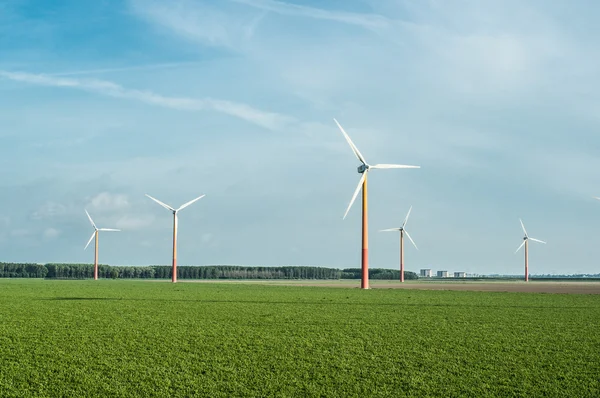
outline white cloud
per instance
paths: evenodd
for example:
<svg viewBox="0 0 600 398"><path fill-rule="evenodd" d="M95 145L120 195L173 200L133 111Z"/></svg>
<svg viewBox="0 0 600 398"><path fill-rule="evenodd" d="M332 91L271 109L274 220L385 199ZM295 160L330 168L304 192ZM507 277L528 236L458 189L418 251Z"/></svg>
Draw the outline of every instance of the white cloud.
<svg viewBox="0 0 600 398"><path fill-rule="evenodd" d="M129 203L127 195L123 194L112 194L108 192L103 192L90 199L89 203L92 208L99 210L119 210L124 209L129 207Z"/></svg>
<svg viewBox="0 0 600 398"><path fill-rule="evenodd" d="M333 21L354 25L369 29L379 29L389 27L391 23L390 20L380 15L374 14L354 13L338 11L332 11L278 1L268 0L231 0L235 2L264 10L274 12L283 15L303 17Z"/></svg>
<svg viewBox="0 0 600 398"><path fill-rule="evenodd" d="M50 227L48 228L46 228L43 232L43 237L47 239L53 239L57 238L60 234L61 233L60 230Z"/></svg>
<svg viewBox="0 0 600 398"><path fill-rule="evenodd" d="M224 100L209 98L197 99L181 97L168 97L148 91L125 88L112 82L94 79L79 79L55 77L49 75L2 71L0 69L0 76L15 81L46 86L72 88L83 90L113 97L136 100L149 104L173 109L193 111L211 110L230 115L272 130L277 130L294 121L291 117L275 113L262 111L246 104Z"/></svg>
<svg viewBox="0 0 600 398"><path fill-rule="evenodd" d="M128 230L138 230L143 229L149 226L154 222L155 218L153 215L136 215L138 216L130 215L125 215L118 218L115 223L115 227L119 229Z"/></svg>
<svg viewBox="0 0 600 398"><path fill-rule="evenodd" d="M203 233L201 239L202 243L206 244L212 241L213 239L213 234L211 233Z"/></svg>
<svg viewBox="0 0 600 398"><path fill-rule="evenodd" d="M10 235L14 237L24 237L30 235L31 235L31 231L29 229L23 228L19 228L21 229L15 229L10 231Z"/></svg>
<svg viewBox="0 0 600 398"><path fill-rule="evenodd" d="M62 204L49 201L45 203L39 208L31 214L31 218L35 220L42 220L64 215L67 211L67 207Z"/></svg>

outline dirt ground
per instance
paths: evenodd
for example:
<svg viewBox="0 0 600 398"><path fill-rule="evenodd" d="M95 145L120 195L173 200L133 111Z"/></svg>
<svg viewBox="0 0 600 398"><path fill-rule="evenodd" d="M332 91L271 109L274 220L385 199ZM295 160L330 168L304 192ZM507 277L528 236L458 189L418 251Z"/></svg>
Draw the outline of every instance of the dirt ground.
<svg viewBox="0 0 600 398"><path fill-rule="evenodd" d="M423 283L397 283L385 281L370 282L370 288L375 289L406 289L429 290L451 290L474 291L503 292L520 292L545 293L586 294L600 294L600 282L527 282L476 282L454 283L450 282L432 283L427 282ZM303 286L353 287L358 288L360 284L355 286L349 285L318 283L313 284L307 283L294 284L294 285Z"/></svg>
<svg viewBox="0 0 600 398"><path fill-rule="evenodd" d="M532 281L528 282L520 281L514 281L504 282L498 281L482 282L478 281L452 282L422 282L408 281L404 283L393 281L370 280L370 289L406 289L429 290L450 290L473 291L502 292L558 293L569 294L600 294L600 282L588 282L582 281L570 282ZM248 283L285 286L311 286L345 288L360 288L360 280L343 280L339 281L313 280L290 281L286 280L271 281L227 280L216 281L212 280L180 280L180 282L233 283Z"/></svg>

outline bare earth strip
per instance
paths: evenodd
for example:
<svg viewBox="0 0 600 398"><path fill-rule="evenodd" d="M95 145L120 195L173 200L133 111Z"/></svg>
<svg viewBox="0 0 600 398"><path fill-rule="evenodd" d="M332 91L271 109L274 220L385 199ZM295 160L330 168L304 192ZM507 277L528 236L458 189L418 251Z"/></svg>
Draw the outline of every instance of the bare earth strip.
<svg viewBox="0 0 600 398"><path fill-rule="evenodd" d="M403 283L392 281L372 280L369 285L373 289L405 289L428 290L448 290L471 291L504 292L554 293L573 294L600 294L600 282L586 282L582 281L572 282L555 282L541 281L521 282L517 281L503 282L496 281L486 282L407 282ZM180 282L235 283L246 283L287 286L308 286L350 288L360 288L360 280L342 280L338 281L318 280L251 280L180 280Z"/></svg>
<svg viewBox="0 0 600 398"><path fill-rule="evenodd" d="M373 287L382 288L395 288L408 289L431 290L456 290L479 291L502 292L520 292L543 293L591 294L600 294L600 283L574 282L531 282L527 283L523 282L491 282L487 283L475 282L469 283L437 283L389 284L378 284Z"/></svg>

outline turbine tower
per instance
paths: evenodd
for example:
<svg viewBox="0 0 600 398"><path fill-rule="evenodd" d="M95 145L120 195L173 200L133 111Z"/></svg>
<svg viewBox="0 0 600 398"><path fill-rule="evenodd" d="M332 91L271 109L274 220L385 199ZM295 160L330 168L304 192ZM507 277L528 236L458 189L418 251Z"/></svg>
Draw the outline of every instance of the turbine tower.
<svg viewBox="0 0 600 398"><path fill-rule="evenodd" d="M178 218L177 213L181 210L197 201L206 195L202 195L182 205L176 209L146 194L146 196L168 210L172 211L173 215L173 247L172 270L172 282L175 283L177 282L177 238Z"/></svg>
<svg viewBox="0 0 600 398"><path fill-rule="evenodd" d="M411 205L407 214L401 227L399 228L393 228L381 230L380 232L391 232L400 231L400 281L404 283L404 233L407 236L415 248L418 250L417 246L405 228L410 214L412 209Z"/></svg>
<svg viewBox="0 0 600 398"><path fill-rule="evenodd" d="M88 218L94 229L93 233L86 245L84 249L85 251L95 237L95 245L94 268L94 280L98 280L98 261L99 239L99 231L103 231L112 232L121 231L118 229L98 228L92 219L89 213L84 209L86 213Z"/></svg>
<svg viewBox="0 0 600 398"><path fill-rule="evenodd" d="M420 168L420 166L401 165L393 164L380 164L372 165L368 164L358 149L345 131L335 118L333 119L341 131L356 157L362 163L358 168L358 173L362 175L344 216L344 220L362 188L362 247L361 266L362 270L361 289L369 289L368 258L368 227L367 178L368 172L372 169L395 169Z"/></svg>
<svg viewBox="0 0 600 398"><path fill-rule="evenodd" d="M523 242L518 248L515 252L515 255L524 245L525 247L524 251L525 255L525 281L527 282L529 281L528 262L528 241L530 240L541 243L546 244L546 242L528 236L527 232L521 219L519 219L522 228L525 235L523 239L524 240Z"/></svg>

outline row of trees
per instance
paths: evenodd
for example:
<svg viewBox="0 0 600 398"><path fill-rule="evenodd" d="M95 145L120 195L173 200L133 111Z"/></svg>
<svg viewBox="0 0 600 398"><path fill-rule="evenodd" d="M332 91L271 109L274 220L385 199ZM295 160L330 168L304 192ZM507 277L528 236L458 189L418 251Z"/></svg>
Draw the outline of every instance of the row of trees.
<svg viewBox="0 0 600 398"><path fill-rule="evenodd" d="M253 267L220 265L218 266L181 266L177 268L178 279L361 279L361 269L343 269L302 266L266 267ZM55 263L43 264L26 264L0 263L0 278L42 278L65 279L84 279L93 278L93 264L59 264ZM171 279L172 266L120 266L98 265L99 278L148 279ZM386 269L370 269L369 274L371 279L399 279L399 271ZM406 271L404 279L419 279L416 273Z"/></svg>
<svg viewBox="0 0 600 398"><path fill-rule="evenodd" d="M42 264L20 263L0 263L0 278L43 278L47 276L48 270L46 266Z"/></svg>
<svg viewBox="0 0 600 398"><path fill-rule="evenodd" d="M369 271L369 278L377 280L400 280L400 271L398 270L387 269L377 268L370 268ZM341 279L361 279L362 270L358 268L351 268L342 270ZM409 271L405 271L404 275L406 280L415 280L419 278L417 274L413 272Z"/></svg>

